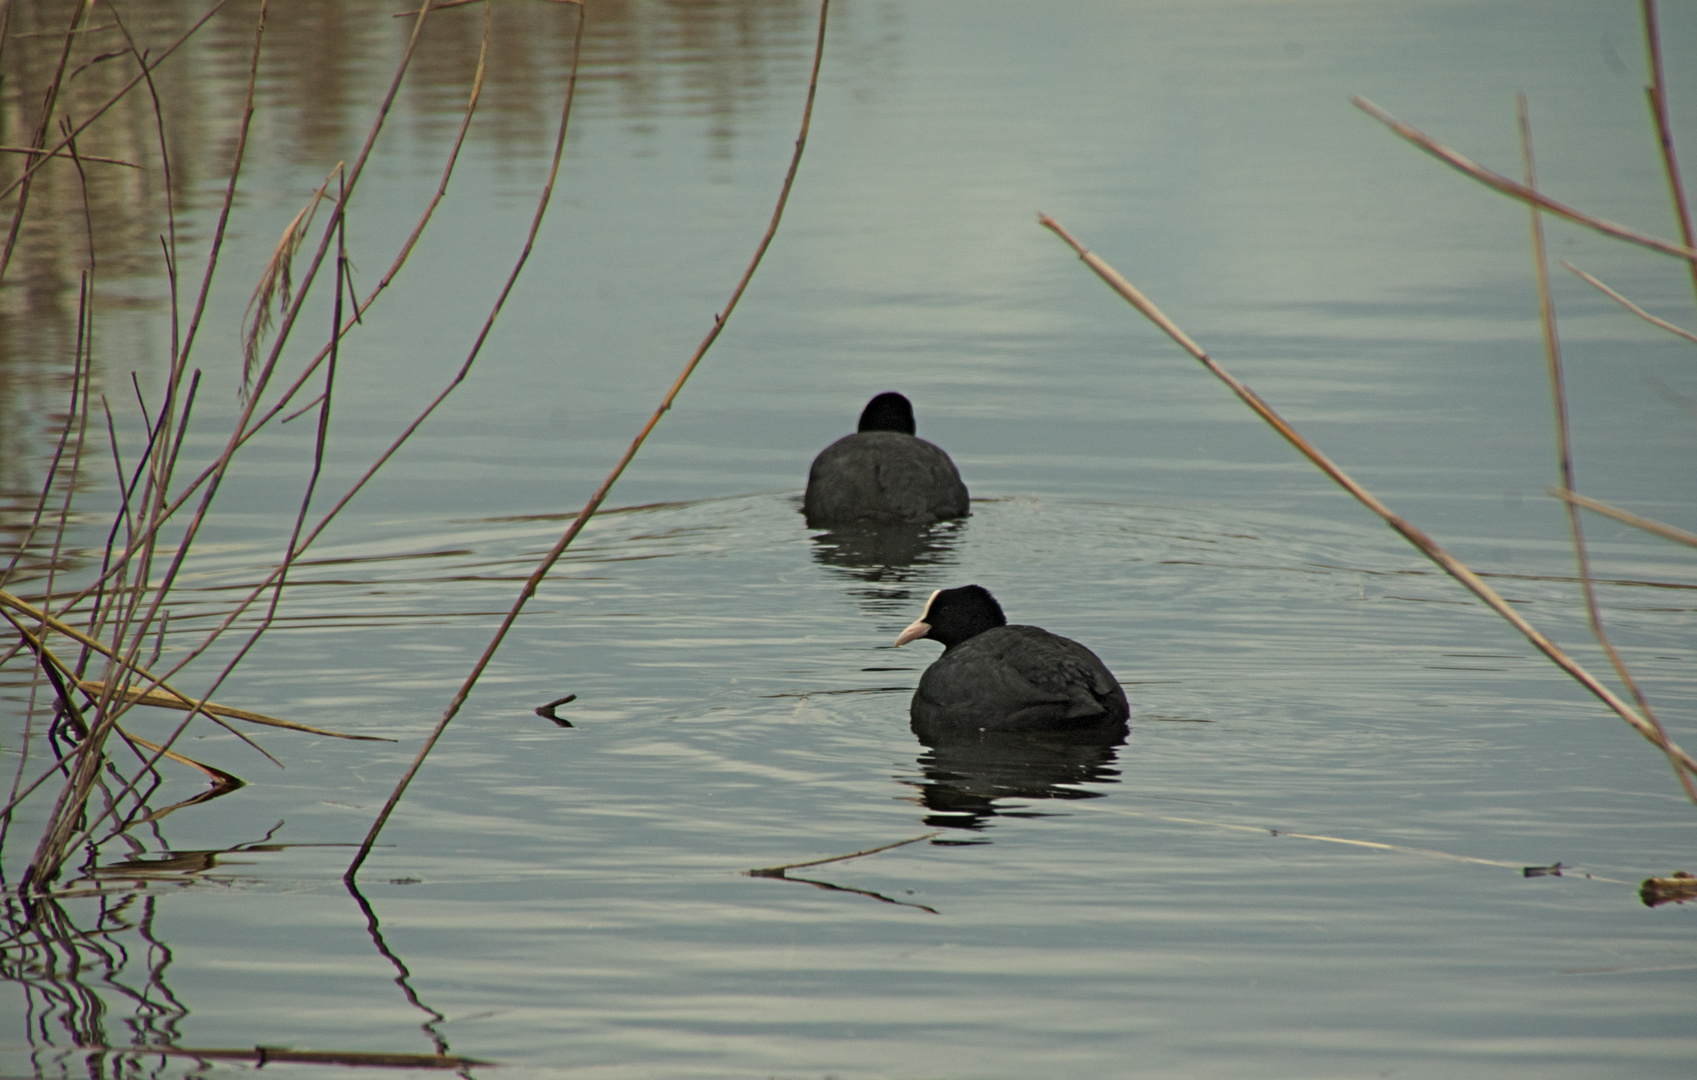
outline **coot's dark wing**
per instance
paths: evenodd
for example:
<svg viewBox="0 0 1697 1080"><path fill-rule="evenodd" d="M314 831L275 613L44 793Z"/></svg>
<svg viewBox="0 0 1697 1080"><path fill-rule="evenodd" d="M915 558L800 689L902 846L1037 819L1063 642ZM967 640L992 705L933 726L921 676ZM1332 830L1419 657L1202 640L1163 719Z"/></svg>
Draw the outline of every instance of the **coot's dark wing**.
<svg viewBox="0 0 1697 1080"><path fill-rule="evenodd" d="M922 676L910 709L915 728L936 729L950 727L1019 730L1095 727L1123 723L1130 711L1122 688L1096 655L1079 643L1034 627L1014 625L988 630L947 651Z"/></svg>
<svg viewBox="0 0 1697 1080"><path fill-rule="evenodd" d="M890 431L867 431L844 437L823 450L812 464L803 508L809 524L816 527L856 524L912 523L921 525L969 514L969 495L950 457L935 445L912 436Z"/></svg>

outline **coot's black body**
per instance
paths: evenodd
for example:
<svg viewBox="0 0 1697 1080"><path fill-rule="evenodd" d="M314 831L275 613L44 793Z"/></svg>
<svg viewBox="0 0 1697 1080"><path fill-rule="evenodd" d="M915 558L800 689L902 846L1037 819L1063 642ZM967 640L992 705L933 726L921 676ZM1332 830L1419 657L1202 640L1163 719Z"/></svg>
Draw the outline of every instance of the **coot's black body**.
<svg viewBox="0 0 1697 1080"><path fill-rule="evenodd" d="M911 725L920 737L969 732L1027 732L1074 733L1091 739L1124 731L1130 708L1120 684L1096 655L1080 643L1033 626L1009 625L994 597L978 585L934 592L923 616L900 635L897 645L923 637L944 643L945 653L924 672L910 706Z"/></svg>
<svg viewBox="0 0 1697 1080"><path fill-rule="evenodd" d="M812 463L803 508L809 526L824 528L849 525L925 524L969 515L969 494L952 461L942 449L916 436L911 403L899 393L882 393L873 398L862 413L856 434L843 437L823 450Z"/></svg>

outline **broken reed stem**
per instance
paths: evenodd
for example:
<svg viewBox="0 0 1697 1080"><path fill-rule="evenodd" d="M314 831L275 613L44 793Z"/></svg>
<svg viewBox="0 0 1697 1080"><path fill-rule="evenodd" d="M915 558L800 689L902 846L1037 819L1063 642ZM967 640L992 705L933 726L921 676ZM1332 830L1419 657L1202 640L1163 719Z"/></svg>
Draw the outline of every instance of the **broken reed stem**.
<svg viewBox="0 0 1697 1080"><path fill-rule="evenodd" d="M1658 14L1655 0L1641 0L1650 80L1646 92L1673 207L1686 248L1697 248L1697 240L1674 146L1671 123L1666 100L1666 84L1662 58ZM1689 265L1693 286L1697 292L1697 260Z"/></svg>
<svg viewBox="0 0 1697 1080"><path fill-rule="evenodd" d="M1055 220L1040 213L1038 221L1062 239L1111 288L1194 357L1295 448L1334 481L1513 626L1542 653L1604 703L1645 738L1663 749L1680 768L1697 776L1697 762L1522 617L1478 575L1438 545L1429 535L1398 516L1310 443L1246 385L1227 372L1146 297L1112 267L1082 245Z"/></svg>
<svg viewBox="0 0 1697 1080"><path fill-rule="evenodd" d="M661 419L722 330L758 268L777 231L805 149L824 50L829 0L821 0L815 47L809 83L795 147L769 225L722 312L715 314L713 325L684 366L661 403L567 529L533 571L487 646L386 802L344 875L344 882L352 889L358 872L408 786L465 701L542 580L597 511L619 477Z"/></svg>
<svg viewBox="0 0 1697 1080"><path fill-rule="evenodd" d="M1551 389L1561 490L1571 493L1576 490L1566 389L1549 274L1541 209L1535 204L1529 206L1531 243L1547 372ZM1657 745L1667 753L1668 737L1644 693L1605 630L1596 594L1578 506L1563 499L1582 596L1590 629L1644 718L1658 733ZM1517 111L1526 189L1536 191L1536 172L1527 100L1524 94L1517 95ZM1697 786L1670 753L1670 765L1689 799L1697 805Z"/></svg>
<svg viewBox="0 0 1697 1080"><path fill-rule="evenodd" d="M1697 250L1639 232L1599 217L1583 213L1529 189L1517 182L1478 165L1460 154L1392 116L1362 97L1356 97L1351 100L1356 106L1390 128L1394 133L1460 171L1499 192L1542 208L1551 213L1604 234L1691 262L1697 260Z"/></svg>

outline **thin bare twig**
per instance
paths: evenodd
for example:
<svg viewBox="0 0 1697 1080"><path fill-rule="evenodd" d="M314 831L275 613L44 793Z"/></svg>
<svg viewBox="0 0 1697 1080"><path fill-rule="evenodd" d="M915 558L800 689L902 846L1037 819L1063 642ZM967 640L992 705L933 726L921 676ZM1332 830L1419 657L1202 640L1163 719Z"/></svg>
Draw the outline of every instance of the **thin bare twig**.
<svg viewBox="0 0 1697 1080"><path fill-rule="evenodd" d="M1506 195L1540 207L1554 214L1607 235L1685 260L1697 260L1697 250L1639 232L1599 217L1583 213L1527 188L1522 184L1482 167L1409 125L1405 124L1363 98L1356 97L1351 100L1356 106L1390 128L1394 133L1469 176Z"/></svg>
<svg viewBox="0 0 1697 1080"><path fill-rule="evenodd" d="M1697 548L1697 534L1623 510L1603 502L1569 491L1551 487L1548 492L1553 496L1623 523L1672 541Z"/></svg>
<svg viewBox="0 0 1697 1080"><path fill-rule="evenodd" d="M1567 260L1563 260L1562 265L1569 270L1639 317L1661 328L1697 344L1697 335L1674 324L1649 313L1592 275L1580 269Z"/></svg>
<svg viewBox="0 0 1697 1080"><path fill-rule="evenodd" d="M1397 515L1311 444L1248 387L1224 369L1123 276L1070 235L1058 222L1040 213L1038 221L1066 242L1105 283L1194 357L1292 445L1334 481L1513 626L1542 653L1604 703L1645 738L1663 749L1684 769L1697 775L1697 762L1662 735L1634 709L1523 618L1477 574L1438 545L1430 536Z"/></svg>
<svg viewBox="0 0 1697 1080"><path fill-rule="evenodd" d="M145 167L137 163L115 158L85 154L80 156L81 161L117 165L135 169L141 169ZM29 147L0 146L0 153L13 153L40 156L53 156L72 157L70 153L53 154L47 150Z"/></svg>
<svg viewBox="0 0 1697 1080"><path fill-rule="evenodd" d="M665 413L718 336L758 268L777 231L800 164L807 139L824 49L829 0L821 0L813 64L795 149L766 232L722 312L715 315L712 327L693 353L661 403L566 531L533 571L507 615L384 806L343 878L351 885L381 831L423 762L466 700L522 610L549 571L603 503L610 490Z"/></svg>

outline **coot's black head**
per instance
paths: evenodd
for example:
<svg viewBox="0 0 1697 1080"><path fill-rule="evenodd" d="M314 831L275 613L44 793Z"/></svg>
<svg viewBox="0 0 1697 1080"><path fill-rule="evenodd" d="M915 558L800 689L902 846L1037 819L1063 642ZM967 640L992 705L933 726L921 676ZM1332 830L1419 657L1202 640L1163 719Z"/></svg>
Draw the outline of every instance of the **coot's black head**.
<svg viewBox="0 0 1697 1080"><path fill-rule="evenodd" d="M898 646L920 638L927 638L941 642L946 650L991 628L1007 625L1007 620L999 604L989 592L979 585L974 584L951 589L934 591L923 615L903 631L896 641Z"/></svg>
<svg viewBox="0 0 1697 1080"><path fill-rule="evenodd" d="M891 431L911 435L915 435L916 427L912 406L908 399L900 393L884 392L872 398L860 415L857 432L880 431Z"/></svg>

